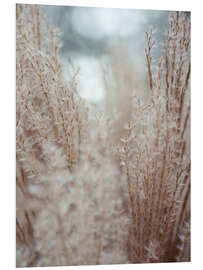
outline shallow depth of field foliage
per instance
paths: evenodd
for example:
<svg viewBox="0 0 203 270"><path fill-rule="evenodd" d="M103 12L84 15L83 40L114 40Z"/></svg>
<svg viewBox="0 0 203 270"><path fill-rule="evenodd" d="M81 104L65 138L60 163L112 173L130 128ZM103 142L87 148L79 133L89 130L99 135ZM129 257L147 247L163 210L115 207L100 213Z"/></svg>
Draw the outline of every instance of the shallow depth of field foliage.
<svg viewBox="0 0 203 270"><path fill-rule="evenodd" d="M38 5L16 5L16 186L16 267L33 266L52 266L158 262L190 261L190 18L179 12L174 12L170 14L167 34L160 59L153 62L152 52L155 45L152 27L146 34L145 60L147 71L147 84L144 89L139 89L139 85L134 82L133 69L130 64L130 59L122 48L114 48L110 51L108 68L103 67L103 75L107 96L103 110L97 110L80 97L77 86L77 81L80 71L79 67L70 67L72 74L67 84L63 77L63 68L59 58L59 45L58 30L54 30Z"/></svg>

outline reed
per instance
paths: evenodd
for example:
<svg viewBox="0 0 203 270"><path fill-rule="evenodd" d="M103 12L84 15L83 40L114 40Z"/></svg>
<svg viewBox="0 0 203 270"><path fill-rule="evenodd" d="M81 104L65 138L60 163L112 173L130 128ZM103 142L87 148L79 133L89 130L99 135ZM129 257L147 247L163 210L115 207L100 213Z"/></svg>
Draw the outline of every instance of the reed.
<svg viewBox="0 0 203 270"><path fill-rule="evenodd" d="M163 47L164 52L160 59L153 65L153 27L146 34L146 61L148 85L145 90L147 99L138 96L139 89L133 78L134 71L129 56L120 50L118 56L111 51L110 56L110 71L104 70L104 79L108 95L106 111L99 113L79 96L77 84L80 69L76 67L67 84L63 77L63 68L59 56L60 43L58 30L52 27L38 5L30 5L16 4L16 11L16 263L17 267L103 264L190 261L190 85L190 19L180 12L170 13L168 33ZM123 62L122 69L117 67ZM125 96L126 103L121 102Z"/></svg>

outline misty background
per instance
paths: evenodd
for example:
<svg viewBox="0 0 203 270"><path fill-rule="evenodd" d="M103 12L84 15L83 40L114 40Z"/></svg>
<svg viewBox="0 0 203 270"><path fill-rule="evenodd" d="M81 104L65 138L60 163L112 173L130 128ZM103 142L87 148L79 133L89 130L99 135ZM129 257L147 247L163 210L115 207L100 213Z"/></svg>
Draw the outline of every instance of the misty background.
<svg viewBox="0 0 203 270"><path fill-rule="evenodd" d="M80 95L90 102L97 103L101 102L104 98L104 85L101 65L109 55L109 51L117 46L123 46L127 51L139 72L143 73L145 69L145 48L146 46L145 33L151 25L155 29L153 37L156 41L156 47L153 52L155 58L160 56L162 52L160 46L164 39L168 26L168 21L169 11L138 10L111 8L79 7L67 6L51 6L45 5L41 7L47 16L52 25L60 29L60 33L61 44L60 55L64 64L64 71L65 79L68 78L68 69L67 61L71 60L75 67L80 66L80 74L78 78ZM122 65L122 56L120 62Z"/></svg>

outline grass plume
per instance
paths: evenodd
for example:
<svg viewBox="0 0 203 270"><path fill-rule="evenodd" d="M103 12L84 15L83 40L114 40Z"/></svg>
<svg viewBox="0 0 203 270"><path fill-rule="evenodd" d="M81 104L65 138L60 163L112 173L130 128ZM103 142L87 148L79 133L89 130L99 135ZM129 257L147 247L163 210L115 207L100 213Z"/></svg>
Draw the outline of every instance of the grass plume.
<svg viewBox="0 0 203 270"><path fill-rule="evenodd" d="M163 48L163 56L153 65L153 27L146 34L146 61L148 85L145 90L147 99L138 96L139 89L133 78L134 71L129 56L120 50L117 55L115 51L109 54L110 70L104 69L104 79L107 93L110 97L106 101L106 110L100 114L93 113L93 121L87 103L80 97L77 85L77 79L81 70L76 68L68 83L63 78L63 69L59 56L60 43L57 29L53 29L48 20L38 5L30 5L16 4L16 11L16 226L16 267L105 264L190 261L190 69L190 19L180 12L171 12L169 19L168 31ZM124 59L122 69L118 68L121 55ZM126 103L122 102L125 97Z"/></svg>

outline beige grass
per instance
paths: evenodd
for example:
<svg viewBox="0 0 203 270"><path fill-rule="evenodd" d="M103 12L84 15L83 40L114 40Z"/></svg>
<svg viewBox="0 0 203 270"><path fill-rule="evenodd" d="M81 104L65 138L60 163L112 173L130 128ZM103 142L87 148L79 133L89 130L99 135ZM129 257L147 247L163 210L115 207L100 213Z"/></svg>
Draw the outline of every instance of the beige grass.
<svg viewBox="0 0 203 270"><path fill-rule="evenodd" d="M149 86L145 90L147 98L138 98L139 86L133 82L133 69L127 55L123 53L124 61L114 54L110 53L111 74L104 70L104 79L109 97L105 112L95 115L92 121L87 106L78 93L77 80L80 70L76 68L68 84L64 81L58 52L59 48L58 32L52 28L39 6L17 4L16 9L16 171L16 267L32 266L83 265L94 264L190 261L190 130L189 126L190 116L190 20L179 12L170 14L168 33L164 47L164 54L156 64L152 67L153 37L153 28L146 33L146 63ZM122 62L127 67L118 71L118 62ZM127 102L123 103L123 96Z"/></svg>

